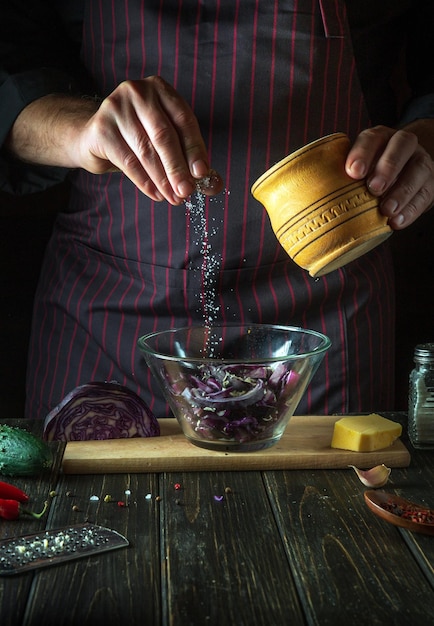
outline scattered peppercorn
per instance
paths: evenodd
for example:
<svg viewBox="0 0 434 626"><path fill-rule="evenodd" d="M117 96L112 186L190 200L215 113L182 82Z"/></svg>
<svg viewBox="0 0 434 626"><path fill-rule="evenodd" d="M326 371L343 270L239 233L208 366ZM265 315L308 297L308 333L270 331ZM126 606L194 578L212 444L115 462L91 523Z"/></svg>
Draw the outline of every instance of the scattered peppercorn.
<svg viewBox="0 0 434 626"><path fill-rule="evenodd" d="M75 512L79 512L80 510L78 506L76 505L75 504L72 508L73 511Z"/></svg>
<svg viewBox="0 0 434 626"><path fill-rule="evenodd" d="M425 509L410 505L398 504L392 501L389 501L382 504L382 508L398 516L416 523L434 524L434 511L429 508Z"/></svg>

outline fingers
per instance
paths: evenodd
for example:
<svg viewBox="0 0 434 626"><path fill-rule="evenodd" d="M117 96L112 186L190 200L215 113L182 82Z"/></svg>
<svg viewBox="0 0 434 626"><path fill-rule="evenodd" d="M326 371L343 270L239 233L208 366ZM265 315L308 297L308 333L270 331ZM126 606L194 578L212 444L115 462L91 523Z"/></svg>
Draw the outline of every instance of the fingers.
<svg viewBox="0 0 434 626"><path fill-rule="evenodd" d="M349 175L354 178L360 180L367 177L384 148L392 134L387 128L379 127L366 129L359 134L349 152L346 162L346 170Z"/></svg>
<svg viewBox="0 0 434 626"><path fill-rule="evenodd" d="M383 195L380 206L382 213L389 217L389 223L392 228L399 229L409 225L433 205L434 199L434 170L432 161L429 156L424 150L420 149L410 158L401 171L398 179Z"/></svg>
<svg viewBox="0 0 434 626"><path fill-rule="evenodd" d="M126 81L104 100L89 127L86 139L91 157L88 169L96 173L116 168L124 172L141 191L156 201L164 199L173 204L179 204L195 189L197 180L206 176L210 171L206 149L196 118L187 104L170 85L157 76L137 81ZM216 185L210 195L218 192Z"/></svg>
<svg viewBox="0 0 434 626"><path fill-rule="evenodd" d="M395 229L401 229L412 223L434 203L434 163L426 151L419 144L415 134L404 130L396 130L382 126L378 126L364 131L358 136L347 157L346 172L355 179L365 178L369 189L375 195L380 197L380 211L389 218L389 225Z"/></svg>

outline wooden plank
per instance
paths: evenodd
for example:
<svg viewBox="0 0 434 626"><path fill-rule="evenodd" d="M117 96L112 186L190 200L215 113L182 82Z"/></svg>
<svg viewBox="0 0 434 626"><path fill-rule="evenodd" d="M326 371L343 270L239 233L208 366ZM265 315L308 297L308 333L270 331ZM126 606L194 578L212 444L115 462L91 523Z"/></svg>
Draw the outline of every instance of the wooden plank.
<svg viewBox="0 0 434 626"><path fill-rule="evenodd" d="M167 614L162 623L174 625L279 625L304 626L305 621L294 583L260 472L216 472L187 474L179 473L161 475L160 480L165 529L162 544L162 553L166 555L167 565L162 571L163 587L167 589ZM180 485L180 490L173 490L176 483ZM227 486L232 490L225 494Z"/></svg>
<svg viewBox="0 0 434 626"><path fill-rule="evenodd" d="M290 564L305 610L307 623L319 625L356 624L360 626L384 625L405 626L409 624L433 624L433 590L423 571L416 563L401 536L402 531L372 514L364 502L364 488L353 472L328 471L310 472L267 472L264 477ZM408 480L408 473L398 469L392 473L392 486L404 486Z"/></svg>
<svg viewBox="0 0 434 626"><path fill-rule="evenodd" d="M334 424L341 416L293 416L280 442L265 450L247 453L243 452L210 451L191 444L183 435L177 421L171 418L160 420L161 437L75 442L67 442L63 460L63 471L70 474L136 472L186 471L229 470L306 469L329 468L339 469L352 465L362 468L368 468L383 463L391 467L407 467L410 462L410 454L400 439L390 447L379 451L360 453L330 448Z"/></svg>
<svg viewBox="0 0 434 626"><path fill-rule="evenodd" d="M0 519L0 542L5 538L15 537L25 534L41 531L45 528L48 516L51 512L54 504L53 499L49 496L50 492L55 491L62 460L62 454L65 444L61 442L54 442L49 445L53 449L54 461L50 470L29 476L6 476L0 475L0 480L13 484L25 491L29 496L29 502L23 507L37 512L42 510L44 502L48 499L50 506L48 514L39 519L29 516L23 515L17 520ZM2 626L14 626L23 624L27 598L31 590L33 579L32 573L28 573L12 578L0 577L0 621ZM35 420L29 421L21 419L0 419L0 423L15 427L20 427L40 437L42 430L41 422Z"/></svg>
<svg viewBox="0 0 434 626"><path fill-rule="evenodd" d="M159 539L161 523L159 502L146 500L146 494L157 492L157 478L151 475L126 475L105 476L62 476L57 486L49 521L49 528L57 528L88 521L113 529L126 536L130 543L128 547L79 559L68 563L37 570L34 575L31 591L23 620L11 622L11 626L32 626L39 624L62 626L131 624L161 625L161 560ZM13 591L21 577L13 576L4 582ZM131 491L129 506L118 507L118 501L124 501L126 488ZM105 502L103 497L111 493L113 501ZM3 612L1 622L3 626Z"/></svg>
<svg viewBox="0 0 434 626"><path fill-rule="evenodd" d="M384 488L388 491L392 491L405 498L409 499L418 504L434 509L434 457L432 451L428 450L418 450L412 461L413 477L417 475L417 480L412 479L409 486L408 481L408 474L404 471L398 470L393 473L393 483ZM410 532L400 529L400 532L402 536L434 590L434 542L430 536ZM434 613L431 616L434 623Z"/></svg>

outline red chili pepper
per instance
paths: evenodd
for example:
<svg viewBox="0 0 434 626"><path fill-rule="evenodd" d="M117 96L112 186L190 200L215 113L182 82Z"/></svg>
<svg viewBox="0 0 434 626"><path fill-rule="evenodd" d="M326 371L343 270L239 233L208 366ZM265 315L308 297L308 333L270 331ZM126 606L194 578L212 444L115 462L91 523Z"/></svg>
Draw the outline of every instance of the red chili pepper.
<svg viewBox="0 0 434 626"><path fill-rule="evenodd" d="M0 481L0 498L12 499L23 503L28 502L29 496L23 491L17 487L8 483Z"/></svg>
<svg viewBox="0 0 434 626"><path fill-rule="evenodd" d="M42 517L46 511L48 507L48 501L45 502L43 510L39 514L22 508L20 502L16 500L12 499L0 499L0 517L4 519L11 520L15 520L19 518L21 514L25 514L30 515L36 518Z"/></svg>

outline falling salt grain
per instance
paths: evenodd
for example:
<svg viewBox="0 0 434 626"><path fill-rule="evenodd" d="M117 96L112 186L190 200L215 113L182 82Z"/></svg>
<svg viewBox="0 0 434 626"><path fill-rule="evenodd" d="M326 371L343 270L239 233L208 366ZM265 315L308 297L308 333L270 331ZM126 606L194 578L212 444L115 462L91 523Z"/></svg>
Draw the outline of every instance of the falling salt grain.
<svg viewBox="0 0 434 626"><path fill-rule="evenodd" d="M220 307L216 302L217 298L217 279L221 262L221 255L212 252L212 237L218 233L218 226L214 226L210 231L207 221L205 212L207 197L200 191L210 185L206 177L198 182L196 193L191 196L185 203L186 210L194 233L198 239L192 243L199 248L202 259L201 269L202 281L202 289L198 296L204 318L205 325L210 326L214 323L219 313ZM209 202L213 201L212 197L207 199ZM215 218L211 219L215 222Z"/></svg>

